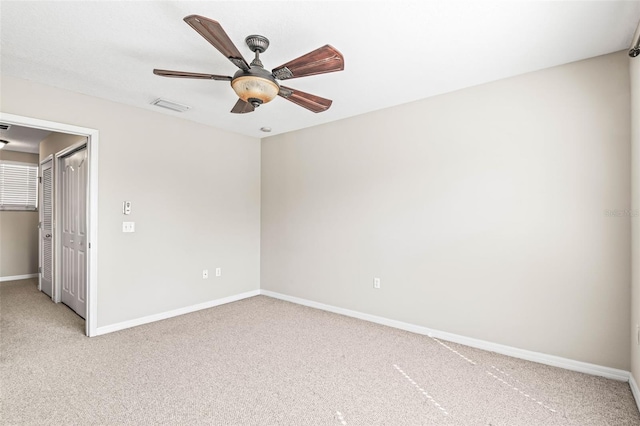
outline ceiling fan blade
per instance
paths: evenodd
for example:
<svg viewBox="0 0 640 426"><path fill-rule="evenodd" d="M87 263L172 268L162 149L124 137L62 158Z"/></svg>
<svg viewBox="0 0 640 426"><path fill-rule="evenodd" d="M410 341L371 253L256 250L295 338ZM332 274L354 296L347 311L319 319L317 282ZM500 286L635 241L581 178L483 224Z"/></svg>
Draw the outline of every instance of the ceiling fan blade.
<svg viewBox="0 0 640 426"><path fill-rule="evenodd" d="M154 74L165 77L182 78L205 79L231 81L233 77L227 76L215 75L211 74L195 73L189 72L177 71L158 69L154 69L153 72Z"/></svg>
<svg viewBox="0 0 640 426"><path fill-rule="evenodd" d="M332 100L327 99L283 86L281 86L278 95L288 100L313 112L317 113L325 111L331 106Z"/></svg>
<svg viewBox="0 0 640 426"><path fill-rule="evenodd" d="M187 23L219 51L238 67L244 70L250 70L249 65L218 22L198 15L189 15L183 19Z"/></svg>
<svg viewBox="0 0 640 426"><path fill-rule="evenodd" d="M242 114L252 112L255 110L254 106L249 103L242 100L243 99L238 99L238 100L231 111L231 113L235 113Z"/></svg>
<svg viewBox="0 0 640 426"><path fill-rule="evenodd" d="M340 71L344 69L344 59L341 53L330 45L326 45L273 69L272 73L275 78L282 80L301 77L318 74Z"/></svg>

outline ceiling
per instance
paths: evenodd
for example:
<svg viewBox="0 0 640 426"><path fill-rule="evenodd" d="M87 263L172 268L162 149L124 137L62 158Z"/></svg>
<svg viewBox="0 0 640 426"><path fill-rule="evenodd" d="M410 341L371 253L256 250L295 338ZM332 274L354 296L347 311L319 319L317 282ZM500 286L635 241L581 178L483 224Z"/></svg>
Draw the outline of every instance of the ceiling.
<svg viewBox="0 0 640 426"><path fill-rule="evenodd" d="M0 2L1 73L211 125L228 131L255 137L267 136L258 129L271 126L273 135L333 121L512 76L626 49L640 18L640 1L499 1L422 1L304 1L216 2L160 1ZM153 68L231 75L238 69L182 20L193 13L217 20L249 62L253 55L243 41L248 34L260 34L270 38L270 48L260 57L268 70L325 44L331 44L345 55L345 71L288 80L286 86L334 100L331 109L317 115L279 97L249 114L229 114L237 99L228 82L163 78L152 74ZM185 113L175 113L149 104L160 97L192 107Z"/></svg>
<svg viewBox="0 0 640 426"><path fill-rule="evenodd" d="M15 151L39 154L39 143L52 133L48 131L15 125L11 125L8 130L0 129L0 139L7 140L9 143L2 150Z"/></svg>

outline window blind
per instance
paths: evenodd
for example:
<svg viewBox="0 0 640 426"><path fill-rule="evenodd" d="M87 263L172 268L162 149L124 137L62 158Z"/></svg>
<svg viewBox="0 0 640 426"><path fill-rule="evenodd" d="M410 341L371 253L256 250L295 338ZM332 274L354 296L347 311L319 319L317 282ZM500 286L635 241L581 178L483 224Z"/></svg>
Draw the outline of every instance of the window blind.
<svg viewBox="0 0 640 426"><path fill-rule="evenodd" d="M0 210L36 210L37 205L38 165L34 164L6 161L0 161Z"/></svg>

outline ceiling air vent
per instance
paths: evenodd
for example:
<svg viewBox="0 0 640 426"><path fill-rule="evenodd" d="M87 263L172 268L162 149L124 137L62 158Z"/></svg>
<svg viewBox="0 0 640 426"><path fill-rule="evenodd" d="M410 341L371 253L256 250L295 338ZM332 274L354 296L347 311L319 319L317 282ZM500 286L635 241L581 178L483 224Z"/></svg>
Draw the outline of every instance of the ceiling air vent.
<svg viewBox="0 0 640 426"><path fill-rule="evenodd" d="M10 124L2 123L0 123L0 130L8 130L11 126Z"/></svg>
<svg viewBox="0 0 640 426"><path fill-rule="evenodd" d="M152 105L168 109L179 112L183 112L188 111L191 107L189 106L173 102L165 99L159 98L152 102Z"/></svg>

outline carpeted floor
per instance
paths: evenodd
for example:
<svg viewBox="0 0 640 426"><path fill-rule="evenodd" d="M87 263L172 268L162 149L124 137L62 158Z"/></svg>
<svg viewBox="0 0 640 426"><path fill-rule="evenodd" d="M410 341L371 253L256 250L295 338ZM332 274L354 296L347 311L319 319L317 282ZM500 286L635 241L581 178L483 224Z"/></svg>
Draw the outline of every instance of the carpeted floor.
<svg viewBox="0 0 640 426"><path fill-rule="evenodd" d="M1 425L149 425L153 424L262 425L573 425L640 425L640 417L628 384L511 358L261 296L95 338L84 337L84 321L63 305L56 305L36 289L35 279L0 283Z"/></svg>

